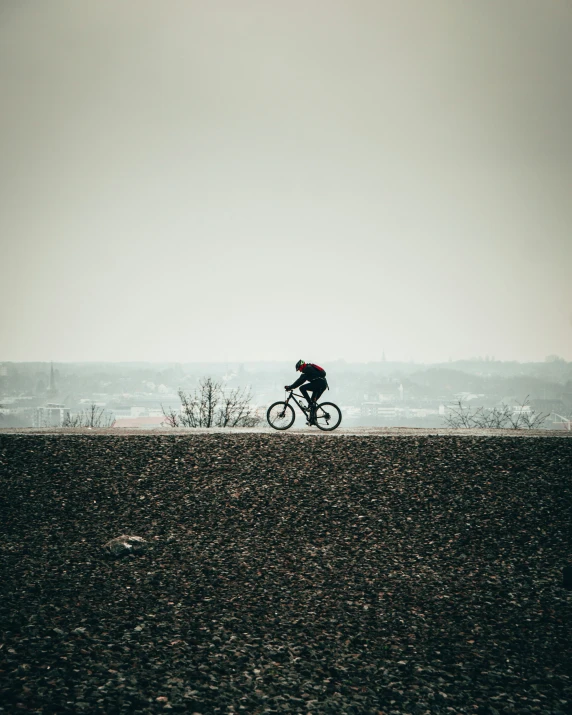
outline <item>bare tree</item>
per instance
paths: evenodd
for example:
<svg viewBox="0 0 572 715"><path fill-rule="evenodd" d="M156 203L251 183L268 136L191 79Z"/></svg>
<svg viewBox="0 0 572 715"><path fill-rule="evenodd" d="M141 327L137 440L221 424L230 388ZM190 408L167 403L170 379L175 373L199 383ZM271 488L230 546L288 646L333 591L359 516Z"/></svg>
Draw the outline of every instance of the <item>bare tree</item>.
<svg viewBox="0 0 572 715"><path fill-rule="evenodd" d="M444 417L447 426L453 428L470 428L474 426L472 418L472 413L471 408L467 406L459 399L455 404L449 406L449 412Z"/></svg>
<svg viewBox="0 0 572 715"><path fill-rule="evenodd" d="M549 417L549 413L539 413L532 409L527 409L530 407L529 402L529 396L527 396L520 407L518 413L518 419L517 423L513 425L515 428L536 429L541 428L544 423Z"/></svg>
<svg viewBox="0 0 572 715"><path fill-rule="evenodd" d="M199 388L188 394L179 388L178 394L181 404L181 411L177 412L171 408L167 411L162 407L166 425L173 427L188 427L197 428L214 426L216 411L221 397L221 384L208 377L200 379Z"/></svg>
<svg viewBox="0 0 572 715"><path fill-rule="evenodd" d="M164 424L170 427L188 426L181 424L182 413L176 411L170 407L166 410L162 404L162 409L164 417L163 425Z"/></svg>
<svg viewBox="0 0 572 715"><path fill-rule="evenodd" d="M72 416L68 414L63 421L62 426L66 428L111 428L115 423L115 418L113 414L100 407L93 402L88 408Z"/></svg>
<svg viewBox="0 0 572 715"><path fill-rule="evenodd" d="M201 402L195 390L194 395L186 395L181 389L178 392L182 407L179 418L181 422L181 426L188 427L197 427L202 426L202 419L200 407ZM176 424L175 424L172 426L180 426Z"/></svg>
<svg viewBox="0 0 572 715"><path fill-rule="evenodd" d="M178 412L171 408L166 409L162 406L165 424L171 427L190 427L194 428L215 426L222 427L254 427L259 423L260 419L250 404L252 396L249 390L236 388L228 392L224 391L221 383L208 377L200 379L199 388L188 394L179 388L178 393L182 409Z"/></svg>
<svg viewBox="0 0 572 715"><path fill-rule="evenodd" d="M216 417L216 412L221 396L221 383L215 382L212 378L208 377L201 380L200 416L202 424L198 426L210 427L214 425Z"/></svg>
<svg viewBox="0 0 572 715"><path fill-rule="evenodd" d="M236 388L222 395L221 406L218 412L216 424L221 427L254 427L260 422L260 418L251 405L252 395L249 389L245 388Z"/></svg>
<svg viewBox="0 0 572 715"><path fill-rule="evenodd" d="M518 429L540 429L549 415L545 413L538 413L530 408L529 396L521 403L516 403L516 410L505 404L489 409L483 407L471 408L459 400L453 405L449 407L449 412L444 418L447 426L454 428Z"/></svg>

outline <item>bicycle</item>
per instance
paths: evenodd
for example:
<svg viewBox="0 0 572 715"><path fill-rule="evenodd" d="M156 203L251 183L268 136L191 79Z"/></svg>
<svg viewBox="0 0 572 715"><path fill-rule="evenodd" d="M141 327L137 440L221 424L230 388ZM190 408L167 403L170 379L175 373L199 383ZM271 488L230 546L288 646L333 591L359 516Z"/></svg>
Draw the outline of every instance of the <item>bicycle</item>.
<svg viewBox="0 0 572 715"><path fill-rule="evenodd" d="M315 424L320 430L327 431L332 431L338 427L341 422L342 418L341 412L338 406L330 402L325 402L320 404L314 405L314 423L310 419L310 406L300 402L297 398L304 400L303 396L290 391L288 398L284 401L274 403L267 409L267 421L272 428L283 431L288 429L293 425L295 418L295 412L290 402L291 398L305 415L308 423Z"/></svg>

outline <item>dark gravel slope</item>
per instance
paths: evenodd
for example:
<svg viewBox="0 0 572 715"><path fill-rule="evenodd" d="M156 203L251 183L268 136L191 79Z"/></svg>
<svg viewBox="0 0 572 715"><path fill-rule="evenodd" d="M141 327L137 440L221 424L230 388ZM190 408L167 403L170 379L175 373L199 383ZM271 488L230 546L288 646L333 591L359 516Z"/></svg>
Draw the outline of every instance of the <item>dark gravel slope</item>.
<svg viewBox="0 0 572 715"><path fill-rule="evenodd" d="M0 669L0 712L146 713L164 710L204 713L564 713L572 711L572 592L562 589L561 567L572 562L572 440L555 438L459 437L350 437L219 434L186 436L0 435L1 502ZM152 545L147 554L115 561L103 555L102 544L123 533L145 537Z"/></svg>

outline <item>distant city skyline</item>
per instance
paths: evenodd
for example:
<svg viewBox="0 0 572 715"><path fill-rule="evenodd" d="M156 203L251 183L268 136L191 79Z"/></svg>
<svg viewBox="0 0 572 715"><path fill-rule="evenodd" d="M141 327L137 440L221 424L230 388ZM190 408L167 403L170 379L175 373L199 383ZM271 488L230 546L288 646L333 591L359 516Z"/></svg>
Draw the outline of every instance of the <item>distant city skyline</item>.
<svg viewBox="0 0 572 715"><path fill-rule="evenodd" d="M435 363L489 354L500 360L543 361L551 353L572 361L572 82L572 4L524 0L460 3L455 0L358 0L352 3L262 3L257 0L219 0L215 3L143 0L37 3L24 0L0 8L0 153L0 242L3 270L0 286L0 361L111 361L192 362L314 359L365 362L381 359Z"/></svg>
<svg viewBox="0 0 572 715"><path fill-rule="evenodd" d="M180 389L187 395L195 393L207 376L227 394L237 390L250 396L250 403L266 425L266 409L283 394L284 383L295 377L292 361L271 362L166 364L161 363L0 363L0 429L15 427L112 425L116 428L154 429L163 426L166 418L173 424L181 407ZM517 413L549 428L570 430L572 413L572 363L554 357L542 363L509 363L497 361L470 361L436 364L383 362L367 363L326 362L329 386L326 397L342 407L345 426L388 426L441 427L459 418L459 399L476 419L489 418L494 421L498 416Z"/></svg>

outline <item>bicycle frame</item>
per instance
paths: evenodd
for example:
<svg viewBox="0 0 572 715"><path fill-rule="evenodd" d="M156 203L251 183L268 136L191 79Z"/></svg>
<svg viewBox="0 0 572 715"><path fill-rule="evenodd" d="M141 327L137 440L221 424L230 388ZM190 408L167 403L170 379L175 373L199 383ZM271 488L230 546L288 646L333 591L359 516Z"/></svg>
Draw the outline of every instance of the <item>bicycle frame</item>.
<svg viewBox="0 0 572 715"><path fill-rule="evenodd" d="M286 404L290 404L289 403L292 398L302 412L307 416L309 411L309 406L305 406L299 402L296 398L300 398L300 399L305 401L304 395L294 393L294 391L290 391L287 399L285 400Z"/></svg>

